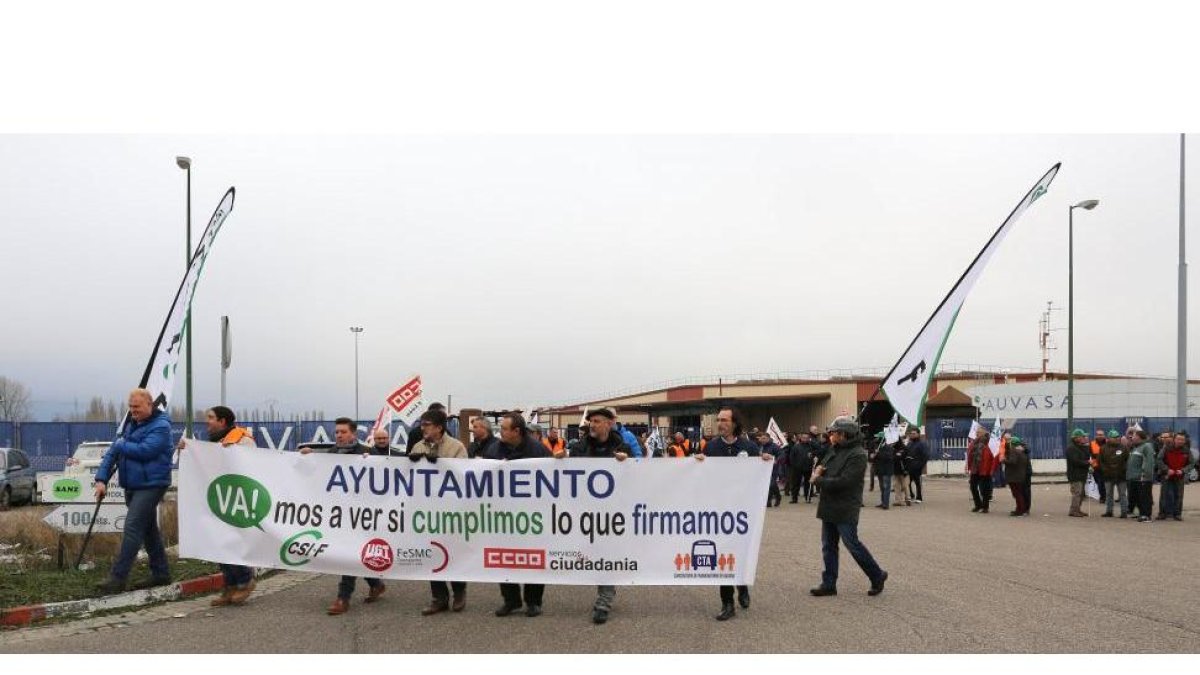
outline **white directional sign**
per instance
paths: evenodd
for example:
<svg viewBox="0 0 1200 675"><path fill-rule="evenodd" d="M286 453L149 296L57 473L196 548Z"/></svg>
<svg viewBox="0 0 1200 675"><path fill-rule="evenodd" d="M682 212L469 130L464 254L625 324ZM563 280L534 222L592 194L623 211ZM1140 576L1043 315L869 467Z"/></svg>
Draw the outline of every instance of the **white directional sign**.
<svg viewBox="0 0 1200 675"><path fill-rule="evenodd" d="M127 508L124 504L107 504L102 504L97 514L94 504L67 504L60 506L48 514L43 520L48 525L67 534L86 534L94 513L96 514L96 522L92 533L119 533L123 531Z"/></svg>

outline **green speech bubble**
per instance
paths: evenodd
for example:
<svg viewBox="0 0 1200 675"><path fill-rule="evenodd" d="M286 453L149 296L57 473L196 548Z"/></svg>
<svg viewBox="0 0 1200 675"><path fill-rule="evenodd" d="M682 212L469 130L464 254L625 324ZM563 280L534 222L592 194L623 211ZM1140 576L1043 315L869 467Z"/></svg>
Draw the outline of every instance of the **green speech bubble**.
<svg viewBox="0 0 1200 675"><path fill-rule="evenodd" d="M246 476L235 474L225 474L214 479L208 487L207 498L210 510L222 521L239 528L256 527L261 530L260 522L269 514L271 506L271 497L269 491L259 482Z"/></svg>
<svg viewBox="0 0 1200 675"><path fill-rule="evenodd" d="M63 478L55 481L52 486L52 493L55 499L67 501L76 499L82 495L82 486L79 480L71 478Z"/></svg>

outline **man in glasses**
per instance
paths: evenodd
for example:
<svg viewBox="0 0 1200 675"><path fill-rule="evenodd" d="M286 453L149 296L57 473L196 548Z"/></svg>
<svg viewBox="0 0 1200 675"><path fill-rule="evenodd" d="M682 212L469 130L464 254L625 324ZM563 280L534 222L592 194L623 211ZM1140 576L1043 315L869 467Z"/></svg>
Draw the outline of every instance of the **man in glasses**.
<svg viewBox="0 0 1200 675"><path fill-rule="evenodd" d="M435 462L440 458L468 458L468 453L462 443L447 433L447 416L444 410L431 410L422 415L420 422L422 440L411 449L408 456L410 460L417 461L424 456L429 462ZM444 580L430 581L432 600L429 606L422 610L422 615L427 616L443 612L449 609L455 612L460 612L465 608L466 582L453 581L448 585ZM453 603L451 603L451 586L453 590Z"/></svg>

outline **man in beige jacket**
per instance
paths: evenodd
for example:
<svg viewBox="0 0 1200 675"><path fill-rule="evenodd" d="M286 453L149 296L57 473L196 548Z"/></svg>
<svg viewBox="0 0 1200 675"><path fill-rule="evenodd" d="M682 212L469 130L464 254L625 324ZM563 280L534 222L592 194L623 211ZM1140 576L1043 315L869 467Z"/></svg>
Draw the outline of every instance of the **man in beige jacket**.
<svg viewBox="0 0 1200 675"><path fill-rule="evenodd" d="M446 433L447 425L447 414L442 410L430 409L420 417L420 429L423 439L414 445L409 452L408 456L411 461L418 461L423 457L430 462L435 462L440 458L468 458L467 450L461 442ZM436 580L431 582L432 600L429 606L422 610L423 615L427 616L450 610L460 612L465 608L466 594L466 582L454 581L448 585L445 581ZM451 605L451 587L453 591L453 600Z"/></svg>

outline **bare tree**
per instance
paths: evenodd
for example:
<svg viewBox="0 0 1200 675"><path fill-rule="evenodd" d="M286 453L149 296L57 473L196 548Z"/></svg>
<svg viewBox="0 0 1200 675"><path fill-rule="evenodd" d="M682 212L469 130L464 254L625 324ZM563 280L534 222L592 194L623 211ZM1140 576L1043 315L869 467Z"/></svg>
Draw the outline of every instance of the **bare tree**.
<svg viewBox="0 0 1200 675"><path fill-rule="evenodd" d="M4 376L0 376L0 420L9 421L25 421L31 419L29 400L30 402L30 390L22 383Z"/></svg>

